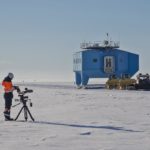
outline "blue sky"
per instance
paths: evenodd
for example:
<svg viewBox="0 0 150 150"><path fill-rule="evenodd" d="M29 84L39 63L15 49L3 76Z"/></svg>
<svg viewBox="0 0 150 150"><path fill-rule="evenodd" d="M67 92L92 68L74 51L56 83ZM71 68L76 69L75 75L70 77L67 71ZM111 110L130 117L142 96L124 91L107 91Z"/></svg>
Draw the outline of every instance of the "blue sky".
<svg viewBox="0 0 150 150"><path fill-rule="evenodd" d="M149 58L150 54L150 16L150 0L0 0L0 78L2 78L9 72L13 72L15 75L15 81L74 81L72 58L73 53L80 50L80 43L84 41L96 41L103 40L106 36L107 31L114 40L120 41L121 49L140 54L140 72L146 73L150 73L150 66L149 68L150 60Z"/></svg>

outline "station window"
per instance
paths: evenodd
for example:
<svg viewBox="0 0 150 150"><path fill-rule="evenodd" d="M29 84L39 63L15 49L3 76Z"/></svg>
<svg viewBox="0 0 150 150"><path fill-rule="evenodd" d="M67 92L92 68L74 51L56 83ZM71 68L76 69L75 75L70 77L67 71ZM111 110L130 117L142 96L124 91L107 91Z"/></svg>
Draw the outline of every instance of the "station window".
<svg viewBox="0 0 150 150"><path fill-rule="evenodd" d="M81 59L80 58L76 58L75 60L74 58L74 64L78 64L81 63Z"/></svg>
<svg viewBox="0 0 150 150"><path fill-rule="evenodd" d="M97 57L96 59L95 57L93 60L94 63L97 63L98 61Z"/></svg>

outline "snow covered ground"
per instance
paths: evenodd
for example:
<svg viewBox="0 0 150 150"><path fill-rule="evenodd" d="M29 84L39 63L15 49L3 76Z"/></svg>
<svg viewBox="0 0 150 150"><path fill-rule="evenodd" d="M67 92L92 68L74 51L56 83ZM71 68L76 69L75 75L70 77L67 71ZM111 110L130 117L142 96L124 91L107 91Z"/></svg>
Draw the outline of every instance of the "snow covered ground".
<svg viewBox="0 0 150 150"><path fill-rule="evenodd" d="M29 85L26 87L33 89L34 93L26 94L32 99L33 107L29 107L30 110L35 119L34 124L32 121L24 122L14 122L16 121L8 122L4 121L3 114L3 108L4 102L2 92L0 94L0 108L1 112L0 117L0 149L3 150L75 150L150 150L150 91L129 91L98 89L77 89L71 84L65 84L54 83L52 84L46 84ZM15 117L23 105L18 105L12 109L12 117ZM22 113L18 120L24 120L23 113ZM17 94L14 92L15 96L13 97L17 98ZM13 105L18 102L13 101ZM21 86L21 90L25 87Z"/></svg>

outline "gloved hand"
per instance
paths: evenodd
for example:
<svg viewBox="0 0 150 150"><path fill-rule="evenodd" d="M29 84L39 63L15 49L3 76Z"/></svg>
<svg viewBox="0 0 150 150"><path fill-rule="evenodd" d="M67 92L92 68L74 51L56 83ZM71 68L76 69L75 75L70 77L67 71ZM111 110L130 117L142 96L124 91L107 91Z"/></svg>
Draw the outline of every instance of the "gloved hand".
<svg viewBox="0 0 150 150"><path fill-rule="evenodd" d="M18 93L20 93L20 88L17 86L13 86L15 90L17 90Z"/></svg>

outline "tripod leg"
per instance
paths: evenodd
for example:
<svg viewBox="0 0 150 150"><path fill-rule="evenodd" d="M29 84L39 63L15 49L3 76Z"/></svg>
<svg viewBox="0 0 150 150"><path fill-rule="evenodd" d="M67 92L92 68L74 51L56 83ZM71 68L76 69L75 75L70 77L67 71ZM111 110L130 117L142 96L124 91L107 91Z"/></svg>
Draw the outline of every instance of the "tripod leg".
<svg viewBox="0 0 150 150"><path fill-rule="evenodd" d="M16 118L14 119L17 120L21 112L24 108L24 105L19 112Z"/></svg>
<svg viewBox="0 0 150 150"><path fill-rule="evenodd" d="M35 121L28 108L27 106L26 109L30 116L33 122L34 121Z"/></svg>
<svg viewBox="0 0 150 150"><path fill-rule="evenodd" d="M24 107L24 117L27 122L28 116L27 111L27 107Z"/></svg>

